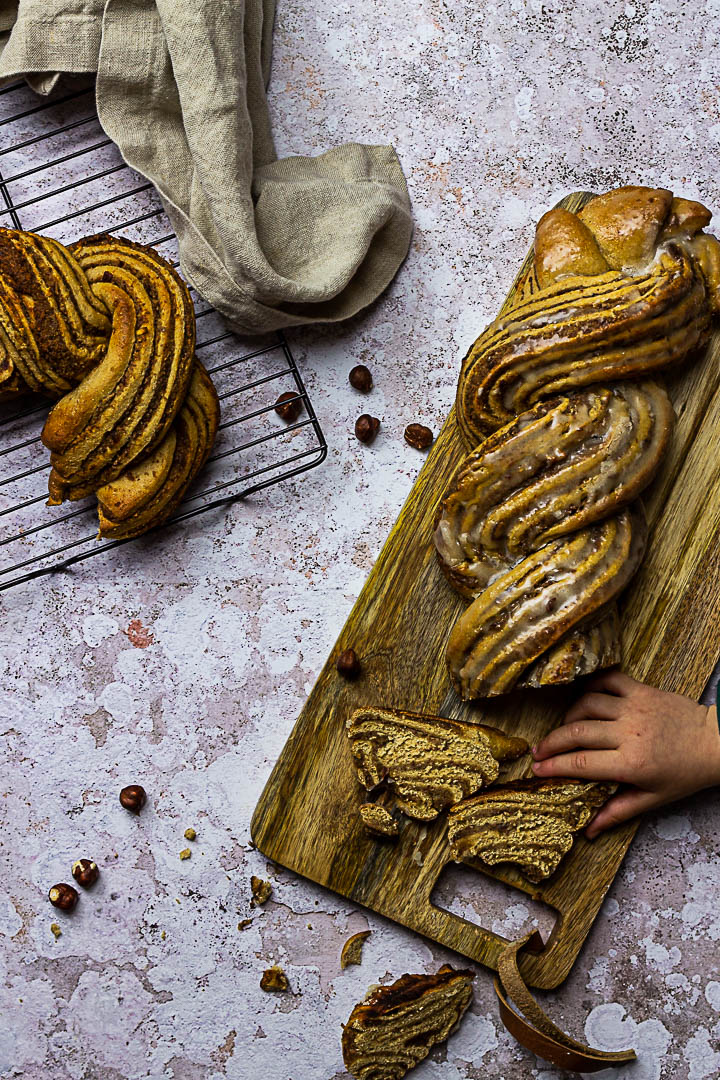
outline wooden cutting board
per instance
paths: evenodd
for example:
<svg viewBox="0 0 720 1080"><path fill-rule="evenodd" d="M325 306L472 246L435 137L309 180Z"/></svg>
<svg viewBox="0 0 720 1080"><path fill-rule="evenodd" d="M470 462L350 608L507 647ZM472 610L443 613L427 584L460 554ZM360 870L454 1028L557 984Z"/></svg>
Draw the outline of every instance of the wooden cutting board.
<svg viewBox="0 0 720 1080"><path fill-rule="evenodd" d="M444 659L447 637L465 604L451 589L437 566L431 538L436 506L464 454L453 410L445 423L370 576L302 712L259 801L251 826L254 843L270 859L493 969L505 939L431 904L431 892L450 856L444 815L429 825L404 819L397 843L370 839L359 823L357 809L365 794L357 782L344 729L346 720L357 706L384 705L496 725L533 743L559 723L579 687L517 692L489 702L462 704L450 686ZM645 499L651 528L648 553L622 604L625 670L637 678L667 690L699 697L720 653L720 560L717 553L720 524L720 331L704 356L667 381L678 418L671 449ZM523 974L531 985L553 989L567 976L638 826L631 822L590 843L581 837L549 882L533 886L511 868L492 874L557 910L559 917L542 953L523 960ZM352 646L362 659L363 675L351 684L334 669L337 653ZM559 205L576 210L592 195L576 192ZM509 769L506 776L531 775L526 757ZM532 251L520 272L506 305L530 269Z"/></svg>

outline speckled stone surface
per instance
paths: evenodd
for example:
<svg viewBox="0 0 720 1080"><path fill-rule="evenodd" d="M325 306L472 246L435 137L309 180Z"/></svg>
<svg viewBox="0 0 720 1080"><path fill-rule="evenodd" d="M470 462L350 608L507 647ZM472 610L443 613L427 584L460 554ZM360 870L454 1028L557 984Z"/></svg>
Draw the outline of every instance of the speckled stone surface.
<svg viewBox="0 0 720 1080"><path fill-rule="evenodd" d="M569 190L636 181L665 185L719 209L718 4L702 0L691 9L666 2L468 4L459 0L396 0L394 4L280 1L271 97L280 152L314 153L350 139L393 143L406 169L417 223L411 254L393 286L368 312L341 328L294 333L291 340L331 447L324 467L142 548L131 546L66 575L23 587L2 597L0 711L3 765L0 844L0 1076L59 1080L338 1080L343 1076L339 1028L369 984L458 958L271 865L250 847L249 820L263 784L413 482L423 457L401 440L408 421L439 427L451 403L459 358L503 298L541 212ZM720 916L719 795L713 792L650 817L643 825L569 980L544 1002L558 1022L598 1047L638 1049L632 1080L703 1080L720 1074ZM477 1080L485 1076L558 1080L564 1075L519 1049L498 1023L489 974L478 968L474 1005L458 1033L416 1070L417 1080ZM442 895L454 909L478 920L492 903L493 928L509 936L548 918L515 893L487 897L488 884L458 873ZM49 907L46 890L82 855L97 860L102 878L68 916ZM382 419L381 435L370 449L353 439L350 424L366 407ZM370 927L361 966L340 971L339 952L347 935ZM118 790L133 780L147 787L149 804L137 819L119 807ZM372 367L377 387L368 400L348 388L347 371L359 361ZM261 971L275 962L289 975L289 993L260 991ZM271 881L273 896L264 907L250 907L251 873Z"/></svg>

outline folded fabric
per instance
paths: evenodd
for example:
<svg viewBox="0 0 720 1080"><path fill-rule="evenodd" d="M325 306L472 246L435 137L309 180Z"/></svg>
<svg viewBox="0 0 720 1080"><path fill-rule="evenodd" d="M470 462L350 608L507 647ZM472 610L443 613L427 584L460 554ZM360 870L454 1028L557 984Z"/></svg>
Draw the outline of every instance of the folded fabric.
<svg viewBox="0 0 720 1080"><path fill-rule="evenodd" d="M182 272L201 294L242 331L259 332L302 323L336 321L351 316L373 301L391 281L408 250L412 229L409 198L400 163L392 147L346 144L315 157L276 158L264 89L269 75L274 0L53 0L0 0L0 83L23 74L39 93L49 93L61 73L96 73L97 108L101 124L129 165L155 184L178 238Z"/></svg>

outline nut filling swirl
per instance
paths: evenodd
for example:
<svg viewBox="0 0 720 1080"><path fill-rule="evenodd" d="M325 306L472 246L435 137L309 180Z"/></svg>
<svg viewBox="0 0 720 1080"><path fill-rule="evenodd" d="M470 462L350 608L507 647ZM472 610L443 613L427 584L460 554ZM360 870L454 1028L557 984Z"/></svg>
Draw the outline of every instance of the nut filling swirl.
<svg viewBox="0 0 720 1080"><path fill-rule="evenodd" d="M509 736L496 728L399 710L364 708L356 711L347 722L347 732L359 780L369 790L386 781L392 786L398 808L407 815L423 821L433 820L445 807L452 806L497 779L501 762L516 759L529 750L525 739Z"/></svg>
<svg viewBox="0 0 720 1080"><path fill-rule="evenodd" d="M399 1080L424 1059L435 1045L446 1040L458 1025L472 1000L473 972L454 969L446 964L434 975L406 974L389 986L381 986L369 992L364 1001L355 1006L343 1030L342 1043L343 1058L349 1073L358 1080Z"/></svg>
<svg viewBox="0 0 720 1080"><path fill-rule="evenodd" d="M453 684L464 699L497 695L522 685L537 686L566 681L621 659L616 600L643 559L647 528L639 495L655 475L670 441L675 416L665 389L646 375L680 365L707 341L711 320L720 310L720 243L702 231L712 216L704 207L662 189L625 187L594 198L577 214L558 208L543 216L536 230L534 263L515 300L479 337L464 361L458 386L457 416L461 434L472 451L460 467L441 501L433 537L442 569L453 587L472 602L451 633L446 657Z"/></svg>
<svg viewBox="0 0 720 1080"><path fill-rule="evenodd" d="M458 861L474 858L492 866L502 863L516 863L530 881L539 882L550 876L573 844L574 835L588 824L597 811L617 789L617 784L579 781L530 779L509 783L466 801L451 810L448 819L448 836L454 858Z"/></svg>

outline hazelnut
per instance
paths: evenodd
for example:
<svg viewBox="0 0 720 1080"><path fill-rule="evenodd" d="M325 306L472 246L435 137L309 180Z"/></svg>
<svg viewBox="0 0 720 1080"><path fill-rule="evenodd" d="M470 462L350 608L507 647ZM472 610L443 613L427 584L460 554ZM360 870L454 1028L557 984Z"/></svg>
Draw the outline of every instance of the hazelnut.
<svg viewBox="0 0 720 1080"><path fill-rule="evenodd" d="M288 391L279 396L275 404L275 413L288 424L294 423L299 416L302 410L302 401L297 392Z"/></svg>
<svg viewBox="0 0 720 1080"><path fill-rule="evenodd" d="M194 841L196 838L196 832L194 828L190 827L185 830L184 834L184 838L190 841Z"/></svg>
<svg viewBox="0 0 720 1080"><path fill-rule="evenodd" d="M377 434L380 427L380 420L367 414L363 414L356 420L354 429L357 439L363 443L368 444L373 442Z"/></svg>
<svg viewBox="0 0 720 1080"><path fill-rule="evenodd" d="M348 376L350 384L353 388L363 393L368 393L373 387L373 381L371 373L367 367L361 364L352 368Z"/></svg>
<svg viewBox="0 0 720 1080"><path fill-rule="evenodd" d="M425 450L434 442L434 436L430 428L418 423L412 423L406 427L404 434L405 441L411 446L420 450Z"/></svg>
<svg viewBox="0 0 720 1080"><path fill-rule="evenodd" d="M146 793L143 787L139 785L128 785L121 790L119 797L122 806L129 811L138 815L146 802L147 798Z"/></svg>
<svg viewBox="0 0 720 1080"><path fill-rule="evenodd" d="M60 883L53 886L49 891L49 899L52 905L64 911L70 911L74 909L79 899L79 895L75 888L65 883Z"/></svg>
<svg viewBox="0 0 720 1080"><path fill-rule="evenodd" d="M76 882L86 888L90 887L98 880L99 872L97 865L94 861L86 859L79 859L74 862L71 869L72 875Z"/></svg>
<svg viewBox="0 0 720 1080"><path fill-rule="evenodd" d="M356 653L352 648L345 650L338 655L336 662L336 667L338 672L347 679L354 679L361 673L361 665Z"/></svg>

